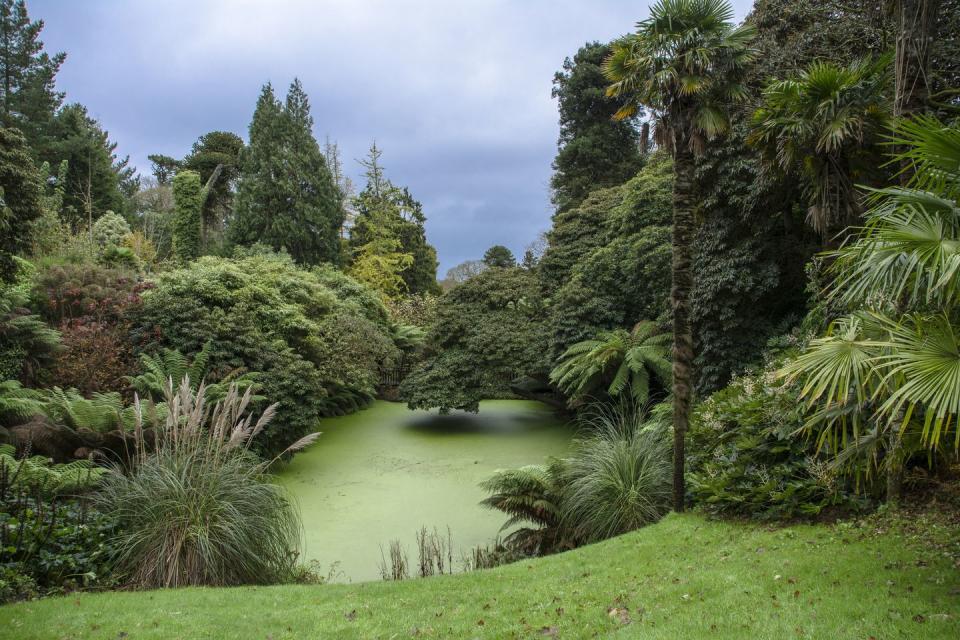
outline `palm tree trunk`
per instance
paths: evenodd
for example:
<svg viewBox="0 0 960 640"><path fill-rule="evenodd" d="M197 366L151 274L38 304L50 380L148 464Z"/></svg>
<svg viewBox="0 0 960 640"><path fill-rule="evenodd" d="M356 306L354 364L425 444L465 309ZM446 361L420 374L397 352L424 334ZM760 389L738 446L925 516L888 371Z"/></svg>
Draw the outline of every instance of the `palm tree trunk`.
<svg viewBox="0 0 960 640"><path fill-rule="evenodd" d="M673 354L672 373L674 448L673 502L675 511L683 513L685 504L685 439L688 426L692 393L693 361L693 347L690 320L690 298L693 282L692 261L691 257L694 228L694 158L684 143L679 143L674 156L675 177L673 191L672 270L671 302L673 313Z"/></svg>

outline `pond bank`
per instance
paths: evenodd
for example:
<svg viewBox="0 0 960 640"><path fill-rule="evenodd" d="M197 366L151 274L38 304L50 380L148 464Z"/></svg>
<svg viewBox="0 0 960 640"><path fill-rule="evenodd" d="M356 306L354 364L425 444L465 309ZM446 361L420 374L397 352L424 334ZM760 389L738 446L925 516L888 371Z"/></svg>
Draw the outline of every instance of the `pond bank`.
<svg viewBox="0 0 960 640"><path fill-rule="evenodd" d="M506 516L479 506L485 494L477 485L498 469L541 463L549 455L563 455L569 445L573 430L541 403L521 400L483 401L479 413L438 416L436 412L410 411L403 404L378 401L362 412L322 421L320 439L277 473L278 479L298 501L303 521L303 559L318 561L324 574L334 566L333 577L336 581L378 580L382 546L386 556L391 540L400 540L414 566L417 561L415 532L423 526L452 534L454 566L459 571L463 555L476 545L489 543L496 535Z"/></svg>

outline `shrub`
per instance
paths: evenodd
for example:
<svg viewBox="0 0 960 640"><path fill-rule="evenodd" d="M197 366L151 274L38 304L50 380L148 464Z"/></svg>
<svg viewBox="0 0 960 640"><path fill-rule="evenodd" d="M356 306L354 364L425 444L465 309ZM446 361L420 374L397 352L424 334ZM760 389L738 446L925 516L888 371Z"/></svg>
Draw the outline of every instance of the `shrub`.
<svg viewBox="0 0 960 640"><path fill-rule="evenodd" d="M397 351L390 339L386 310L374 295L345 275L324 268L309 271L296 267L286 255L270 253L233 259L204 257L182 268L159 275L154 289L144 294L142 305L132 314L136 341L144 343L144 352L155 353L162 348L174 349L189 358L208 346L207 380L218 381L238 372L255 374L260 393L278 404L277 417L259 438L258 449L272 455L314 428L318 418L362 407L373 397L380 367L396 358Z"/></svg>
<svg viewBox="0 0 960 640"><path fill-rule="evenodd" d="M109 267L122 269L133 272L138 272L142 270L144 265L140 259L130 248L123 246L109 245L104 249L99 258L99 262Z"/></svg>
<svg viewBox="0 0 960 640"><path fill-rule="evenodd" d="M34 305L45 319L54 324L67 320L87 317L97 320L114 322L119 320L129 306L138 304L140 294L152 285L138 280L135 274L128 270L112 268L89 263L54 265L38 270L32 295Z"/></svg>
<svg viewBox="0 0 960 640"><path fill-rule="evenodd" d="M577 442L573 453L567 461L564 478L563 524L581 542L591 542L613 537L659 521L670 510L672 468L668 430L654 422L645 422L643 413L626 404L617 407L601 409L588 419L586 427L591 432L589 436Z"/></svg>
<svg viewBox="0 0 960 640"><path fill-rule="evenodd" d="M51 465L48 459L38 456L17 460L12 446L2 445L0 449L0 603L15 600L84 588L106 587L113 584L111 568L112 540L117 525L112 519L91 508L84 498L69 495L89 490L107 473L105 469L93 467L89 461L77 461L64 465Z"/></svg>
<svg viewBox="0 0 960 640"><path fill-rule="evenodd" d="M94 393L125 389L126 385L125 378L136 370L132 347L124 328L106 322L81 318L65 321L60 325L61 347L50 367L50 375L60 386L77 389L84 397Z"/></svg>
<svg viewBox="0 0 960 640"><path fill-rule="evenodd" d="M121 216L111 211L107 211L104 215L100 216L94 223L93 228L93 236L95 240L102 249L111 246L119 246L123 240L131 231L130 227L126 220Z"/></svg>
<svg viewBox="0 0 960 640"><path fill-rule="evenodd" d="M201 384L195 392L185 379L177 390L167 387L167 419L155 432L155 449L151 452L138 424L137 453L130 473L109 475L95 501L103 511L116 518L121 527L117 540L117 569L131 585L144 588L201 585L219 586L283 582L292 580L300 530L298 514L279 486L271 482L266 473L267 466L249 450L253 438L270 422L276 407L271 404L256 422L248 411L251 390L241 396L234 385L223 400L211 409L205 397L206 389ZM292 445L293 449L308 445L318 434L312 434Z"/></svg>
<svg viewBox="0 0 960 640"><path fill-rule="evenodd" d="M0 380L15 379L26 381L35 380L43 367L49 364L58 347L59 334L45 324L39 316L35 315L28 309L29 273L32 268L28 263L18 258L14 258L18 271L17 279L12 283L0 282Z"/></svg>
<svg viewBox="0 0 960 640"><path fill-rule="evenodd" d="M689 452L687 482L692 500L704 510L719 514L767 519L779 519L816 516L829 507L851 509L863 506L864 500L855 496L848 485L825 456L819 454L815 441L797 436L805 421L805 411L796 387L786 384L776 376L776 364L770 363L763 369L738 378L700 403L693 412L688 440Z"/></svg>

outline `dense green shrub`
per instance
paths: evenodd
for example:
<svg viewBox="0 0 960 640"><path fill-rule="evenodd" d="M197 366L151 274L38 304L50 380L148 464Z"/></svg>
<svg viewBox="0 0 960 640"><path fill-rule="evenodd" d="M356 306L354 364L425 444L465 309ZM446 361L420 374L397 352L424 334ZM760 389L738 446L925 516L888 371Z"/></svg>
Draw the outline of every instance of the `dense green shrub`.
<svg viewBox="0 0 960 640"><path fill-rule="evenodd" d="M37 378L42 368L49 365L58 347L59 335L28 308L31 265L17 257L12 260L17 267L18 275L12 283L0 280L0 380L17 379L31 382Z"/></svg>
<svg viewBox="0 0 960 640"><path fill-rule="evenodd" d="M434 408L476 411L481 399L512 397L511 382L525 374L541 374L545 379L549 364L546 358L547 338L542 329L544 315L536 277L528 270L516 267L489 269L456 286L439 301L435 323L429 332L425 360L401 383L400 394L411 408Z"/></svg>
<svg viewBox="0 0 960 640"><path fill-rule="evenodd" d="M848 483L830 463L830 458L817 452L816 441L797 435L807 417L796 386L786 384L776 375L777 365L771 362L765 369L736 378L726 387L708 397L695 408L689 434L687 482L691 499L703 509L719 514L774 519L816 516L829 507L848 509L859 507L864 500L854 495Z"/></svg>
<svg viewBox="0 0 960 640"><path fill-rule="evenodd" d="M111 211L107 211L104 215L100 216L95 222L93 226L93 236L95 240L100 246L105 248L109 246L120 246L123 240L131 231L130 227L126 220L121 216Z"/></svg>
<svg viewBox="0 0 960 640"><path fill-rule="evenodd" d="M217 381L228 375L255 373L261 396L279 404L277 416L257 443L265 452L274 453L315 428L318 417L350 411L367 403L375 390L379 369L392 361L398 354L390 339L386 310L373 294L349 278L328 267L310 271L299 268L285 255L260 253L234 259L204 257L180 269L159 275L154 289L144 294L142 305L132 313L135 338L149 352L166 346L190 358L209 344L208 380Z"/></svg>
<svg viewBox="0 0 960 640"><path fill-rule="evenodd" d="M102 588L114 584L111 567L113 536L116 532L116 521L87 505L86 500L74 495L92 488L107 472L92 466L89 461L77 461L64 465L51 465L47 459L37 456L25 459L14 459L12 446L0 445L0 603L15 600L85 588Z"/></svg>

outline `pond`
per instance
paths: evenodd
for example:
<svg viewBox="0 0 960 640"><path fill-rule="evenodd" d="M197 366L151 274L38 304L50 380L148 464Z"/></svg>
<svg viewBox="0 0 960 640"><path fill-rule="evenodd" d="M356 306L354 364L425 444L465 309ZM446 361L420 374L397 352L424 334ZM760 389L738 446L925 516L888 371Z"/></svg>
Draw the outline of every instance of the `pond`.
<svg viewBox="0 0 960 640"><path fill-rule="evenodd" d="M411 565L416 566L416 532L423 526L445 533L448 526L452 536L456 570L471 548L492 541L507 516L477 504L487 495L477 485L496 470L540 463L549 455L562 455L568 448L573 430L542 404L520 400L483 401L478 414L457 413L445 416L423 411L409 411L404 404L378 401L362 412L322 421L318 441L278 472L278 480L296 498L303 520L303 559L318 561L324 573L334 566L333 579L340 582L380 579L381 546L388 558L390 541L398 539L406 550Z"/></svg>

